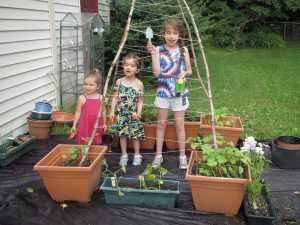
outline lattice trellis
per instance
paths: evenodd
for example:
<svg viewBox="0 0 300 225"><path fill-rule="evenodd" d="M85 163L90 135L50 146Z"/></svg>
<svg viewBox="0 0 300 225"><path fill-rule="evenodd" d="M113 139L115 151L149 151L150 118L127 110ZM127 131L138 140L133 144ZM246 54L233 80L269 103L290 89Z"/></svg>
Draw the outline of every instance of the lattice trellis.
<svg viewBox="0 0 300 225"><path fill-rule="evenodd" d="M184 22L188 33L188 39L185 40L189 42L189 47L190 47L195 71L200 85L201 85L204 92L207 97L210 107L212 133L213 137L213 143L215 147L217 146L216 141L215 123L214 116L214 108L212 99L210 79L210 75L205 53L200 36L200 34L192 13L188 4L186 0L177 0L155 1L155 3L147 2L144 0L132 0L125 29L117 52L112 62L107 75L103 90L102 98L106 99L109 83L114 71L118 69L118 65L120 62L120 56L123 49L128 47L139 52L138 47L128 46L125 45L128 38L129 32L140 32L145 33L146 29L142 30L143 26L140 27L136 25L132 26L132 18L135 10L141 10L141 6L144 7L146 6L151 7L177 7L179 14L175 16L180 16ZM95 123L94 129L84 156L83 156L80 165L84 161L90 145L91 145L96 134L96 129L101 118L104 101L102 101L99 112L98 117ZM198 57L201 57L203 64L206 79L205 84L201 76L198 63ZM158 15L156 21L169 17L169 15ZM145 26L150 24L151 22L154 23L154 19L153 21L146 21L142 24ZM155 14L155 12L145 11L145 18L147 13ZM158 32L154 32L154 36L160 36ZM194 40L192 34L196 35ZM145 37L145 47L147 40ZM188 25L192 23L192 26ZM145 57L151 57L150 55Z"/></svg>

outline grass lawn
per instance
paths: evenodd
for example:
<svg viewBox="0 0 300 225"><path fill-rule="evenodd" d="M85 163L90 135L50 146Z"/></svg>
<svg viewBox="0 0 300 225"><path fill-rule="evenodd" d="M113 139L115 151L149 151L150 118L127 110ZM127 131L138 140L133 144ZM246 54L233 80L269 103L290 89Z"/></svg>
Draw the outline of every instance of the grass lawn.
<svg viewBox="0 0 300 225"><path fill-rule="evenodd" d="M228 50L212 48L206 48L205 51L209 67L211 78L213 99L215 108L227 107L232 115L239 116L245 127L245 131L242 135L253 135L259 140L272 139L282 135L287 135L300 136L300 42L287 43L285 48ZM198 112L209 112L209 106L198 81L192 79L189 84L190 94L190 107L188 111L188 116L198 114ZM144 111L155 110L153 105L154 96L146 96ZM146 90L146 94L151 95L154 90ZM197 75L192 76L195 79Z"/></svg>

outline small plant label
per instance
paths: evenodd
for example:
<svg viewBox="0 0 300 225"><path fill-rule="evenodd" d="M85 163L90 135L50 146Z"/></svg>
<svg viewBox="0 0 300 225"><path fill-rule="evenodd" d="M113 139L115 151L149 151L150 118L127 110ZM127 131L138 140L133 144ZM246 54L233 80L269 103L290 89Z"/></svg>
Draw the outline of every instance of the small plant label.
<svg viewBox="0 0 300 225"><path fill-rule="evenodd" d="M116 178L114 177L111 178L111 183L112 187L115 187L116 185Z"/></svg>

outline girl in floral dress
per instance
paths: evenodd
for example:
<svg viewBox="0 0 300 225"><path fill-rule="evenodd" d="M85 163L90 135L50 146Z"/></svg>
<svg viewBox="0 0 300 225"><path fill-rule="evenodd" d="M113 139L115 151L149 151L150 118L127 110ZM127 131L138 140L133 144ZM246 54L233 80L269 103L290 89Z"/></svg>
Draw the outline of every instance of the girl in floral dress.
<svg viewBox="0 0 300 225"><path fill-rule="evenodd" d="M127 147L127 138L133 140L134 150L135 152L133 161L133 165L140 165L142 161L142 157L140 153L140 141L145 139L143 126L140 120L143 104L143 92L144 88L143 84L137 77L139 74L141 65L138 57L133 55L127 55L123 60L123 69L125 76L117 80L115 87L115 91L112 102L110 116L111 121L116 117L118 121L117 133L120 138L120 142L122 154L119 164L121 165L127 165L128 160Z"/></svg>

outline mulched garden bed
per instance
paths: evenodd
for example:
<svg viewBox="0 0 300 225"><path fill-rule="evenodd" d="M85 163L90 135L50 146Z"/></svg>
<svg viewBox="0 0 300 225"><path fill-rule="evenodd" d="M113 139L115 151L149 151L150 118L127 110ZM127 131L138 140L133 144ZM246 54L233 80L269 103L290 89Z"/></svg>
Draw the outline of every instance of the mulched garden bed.
<svg viewBox="0 0 300 225"><path fill-rule="evenodd" d="M210 225L214 224L227 225L241 225L246 224L242 210L234 217L226 217L220 214L214 214L195 211L189 186L184 179L186 171L178 169L178 152L172 152L168 151L164 152L164 160L163 165L169 172L163 179L176 180L180 181L180 194L176 199L175 208L169 209L155 209L131 206L106 205L103 192L97 189L93 194L90 202L85 204L74 202L68 202L60 203L53 201L47 192L43 184L39 175L33 170L33 166L53 148L58 144L69 144L74 142L68 140L68 135L61 135L57 136L52 136L47 140L38 140L34 141L32 149L12 163L5 167L0 168L0 225L5 225L28 224L33 225L38 224L57 225L116 224L121 225L134 224L169 224L176 225L189 223L190 224ZM299 224L300 218L300 196L293 193L300 188L300 170L295 170L291 171L278 169L277 167L273 167L266 175L266 180L271 186L273 205L278 216L275 225L288 224L286 221L294 221ZM148 164L152 162L154 155L154 151L142 151L143 159L142 166L132 166L133 151L129 151L129 160L125 177L132 177L142 173ZM113 171L119 168L120 149L113 149L112 153L107 153L105 157L110 168ZM286 184L294 183L296 185L292 191ZM271 174L275 174L281 177L275 177ZM285 171L289 175L284 177ZM280 175L279 171L284 172L284 174ZM278 184L277 180L282 181ZM290 212L286 215L287 210Z"/></svg>

